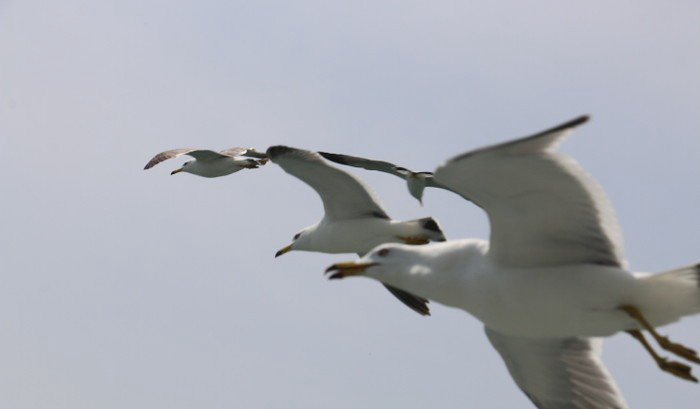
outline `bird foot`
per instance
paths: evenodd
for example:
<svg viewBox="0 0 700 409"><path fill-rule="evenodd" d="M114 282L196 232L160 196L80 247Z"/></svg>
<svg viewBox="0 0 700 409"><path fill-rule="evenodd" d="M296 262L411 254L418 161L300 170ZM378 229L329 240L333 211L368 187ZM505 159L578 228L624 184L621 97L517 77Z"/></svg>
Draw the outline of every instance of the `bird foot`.
<svg viewBox="0 0 700 409"><path fill-rule="evenodd" d="M677 377L693 382L698 383L698 379L693 376L691 372L691 367L680 362L670 360L666 358L661 358L657 362L661 370L668 372Z"/></svg>
<svg viewBox="0 0 700 409"><path fill-rule="evenodd" d="M669 340L669 337L662 336L658 338L659 345L664 349L675 354L692 362L699 363L700 365L700 358L695 350L688 348L681 344L675 343Z"/></svg>

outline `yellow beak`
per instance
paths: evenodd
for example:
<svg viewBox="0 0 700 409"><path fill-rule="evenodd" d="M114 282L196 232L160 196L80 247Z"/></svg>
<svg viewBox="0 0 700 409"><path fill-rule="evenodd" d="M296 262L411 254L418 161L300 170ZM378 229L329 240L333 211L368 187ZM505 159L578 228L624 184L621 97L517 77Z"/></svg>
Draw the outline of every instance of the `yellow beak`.
<svg viewBox="0 0 700 409"><path fill-rule="evenodd" d="M378 265L378 263L368 263L346 262L340 262L332 265L326 269L325 273L327 274L331 273L328 278L331 279L340 279L351 276L355 276L362 275L366 269L373 266Z"/></svg>
<svg viewBox="0 0 700 409"><path fill-rule="evenodd" d="M171 176L172 175L179 173L183 171L183 168L179 168L174 170L171 172Z"/></svg>
<svg viewBox="0 0 700 409"><path fill-rule="evenodd" d="M276 258L292 250L292 244L286 246L281 249L275 254L275 258Z"/></svg>

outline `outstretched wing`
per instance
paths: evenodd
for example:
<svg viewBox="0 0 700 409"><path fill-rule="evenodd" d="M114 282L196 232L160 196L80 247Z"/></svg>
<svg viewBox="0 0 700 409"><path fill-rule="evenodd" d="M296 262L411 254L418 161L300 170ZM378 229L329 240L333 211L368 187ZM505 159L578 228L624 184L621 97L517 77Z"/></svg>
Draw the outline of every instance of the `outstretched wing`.
<svg viewBox="0 0 700 409"><path fill-rule="evenodd" d="M146 165L143 169L149 169L163 161L181 156L186 154L199 160L204 159L211 159L224 156L222 154L214 151L191 148L179 148L162 152L154 156Z"/></svg>
<svg viewBox="0 0 700 409"><path fill-rule="evenodd" d="M624 398L612 378L601 361L602 339L594 338L538 339L506 336L490 329L485 328L489 340L502 357L514 381L539 409L622 409L627 408Z"/></svg>
<svg viewBox="0 0 700 409"><path fill-rule="evenodd" d="M450 160L435 171L435 179L484 209L488 215L491 227L490 256L503 265L519 267L551 266L569 264L594 264L614 266L624 266L621 234L613 209L600 185L591 177L570 157L553 151L554 147L575 127L587 121L589 117L583 116L546 131L528 137L466 153Z"/></svg>
<svg viewBox="0 0 700 409"><path fill-rule="evenodd" d="M319 195L323 201L325 212L325 217L332 220L351 219L365 217L389 218L386 212L365 185L357 178L327 163L316 153L304 150L282 146L272 146L266 152L271 161L279 165L288 173L298 178L313 188Z"/></svg>
<svg viewBox="0 0 700 409"><path fill-rule="evenodd" d="M405 179L405 176L397 170L397 166L389 162L369 159L354 156L339 154L324 152L319 152L317 153L326 159L336 163L361 168L368 170L380 171L394 175Z"/></svg>

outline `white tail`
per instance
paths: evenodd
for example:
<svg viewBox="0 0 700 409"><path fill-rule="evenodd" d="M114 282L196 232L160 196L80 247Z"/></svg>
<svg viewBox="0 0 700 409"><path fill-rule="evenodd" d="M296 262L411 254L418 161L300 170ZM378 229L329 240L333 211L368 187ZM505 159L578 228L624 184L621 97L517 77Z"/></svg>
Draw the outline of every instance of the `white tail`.
<svg viewBox="0 0 700 409"><path fill-rule="evenodd" d="M682 317L700 312L700 264L695 264L641 278L646 285L647 292L644 303L647 311L647 319L655 326L662 325L676 321Z"/></svg>

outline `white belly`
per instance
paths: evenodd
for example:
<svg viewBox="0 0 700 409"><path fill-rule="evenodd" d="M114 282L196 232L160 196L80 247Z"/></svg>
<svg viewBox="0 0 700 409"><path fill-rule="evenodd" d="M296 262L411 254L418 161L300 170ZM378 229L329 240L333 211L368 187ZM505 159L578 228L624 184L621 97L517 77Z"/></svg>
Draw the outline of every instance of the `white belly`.
<svg viewBox="0 0 700 409"><path fill-rule="evenodd" d="M468 311L484 322L487 326L505 334L520 336L547 337L592 336L606 336L633 326L634 322L623 312L616 309L620 305L633 302L632 297L636 283L635 278L627 271L615 268L596 266L570 266L561 268L545 268L510 271L501 269L480 275L469 284L478 286L479 291L466 294L462 301L452 305Z"/></svg>

